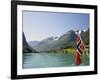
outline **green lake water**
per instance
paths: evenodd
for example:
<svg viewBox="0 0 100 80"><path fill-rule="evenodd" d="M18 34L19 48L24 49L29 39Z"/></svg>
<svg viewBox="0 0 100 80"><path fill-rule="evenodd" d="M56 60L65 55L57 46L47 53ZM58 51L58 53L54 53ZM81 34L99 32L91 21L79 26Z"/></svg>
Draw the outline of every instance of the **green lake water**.
<svg viewBox="0 0 100 80"><path fill-rule="evenodd" d="M68 54L56 53L24 53L23 56L23 66L22 64L23 68L40 68L55 67L63 67L72 66L76 66L75 63L75 55L67 53ZM84 63L80 65L85 66L89 65L89 57L85 55L82 59L83 59Z"/></svg>

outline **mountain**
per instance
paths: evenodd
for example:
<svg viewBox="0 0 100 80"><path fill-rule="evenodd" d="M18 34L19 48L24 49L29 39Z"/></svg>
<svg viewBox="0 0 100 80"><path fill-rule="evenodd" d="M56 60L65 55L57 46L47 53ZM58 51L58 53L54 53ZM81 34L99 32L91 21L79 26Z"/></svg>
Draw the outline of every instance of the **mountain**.
<svg viewBox="0 0 100 80"><path fill-rule="evenodd" d="M33 41L29 42L30 46L36 50L37 51L42 52L46 51L50 51L58 49L71 48L76 48L76 39L77 35L76 35L75 31L71 30L69 31L58 38L59 37L50 37L45 39L41 41ZM84 44L89 45L89 29L86 31L81 31L81 33L80 34L84 43Z"/></svg>
<svg viewBox="0 0 100 80"><path fill-rule="evenodd" d="M30 47L27 42L25 36L23 32L23 53L27 53L34 52L36 53L37 51Z"/></svg>
<svg viewBox="0 0 100 80"><path fill-rule="evenodd" d="M39 41L31 41L27 44L29 44L29 46L33 47L39 44Z"/></svg>
<svg viewBox="0 0 100 80"><path fill-rule="evenodd" d="M80 32L82 33L80 34L84 43L84 44L89 45L89 29L85 31Z"/></svg>
<svg viewBox="0 0 100 80"><path fill-rule="evenodd" d="M59 38L57 37L50 37L39 42L38 43L38 44L34 46L35 45L32 46L31 44L31 47L40 52L43 51L48 51L58 49L66 48L71 47L75 47L76 45L75 41L76 37L76 35L74 31L72 30L66 33L60 37ZM29 41L29 43L30 43L30 42Z"/></svg>
<svg viewBox="0 0 100 80"><path fill-rule="evenodd" d="M56 46L59 46L59 48L66 48L71 47L75 47L76 43L75 39L76 41L76 33L72 30L69 31L63 35L58 39L57 44L60 44Z"/></svg>
<svg viewBox="0 0 100 80"><path fill-rule="evenodd" d="M55 40L57 40L57 37L50 37L43 40L39 42L39 41L30 41L29 44L33 48L40 52L40 51L44 51L52 48L52 43L54 43ZM48 47L48 49L46 49ZM49 47L51 47L49 48ZM36 43L35 42L36 42ZM33 44L33 45L32 45ZM37 45L36 44L37 44Z"/></svg>
<svg viewBox="0 0 100 80"><path fill-rule="evenodd" d="M52 44L55 40L55 38L54 37L50 37L48 38L43 40L37 45L44 47L42 46L46 47L48 45Z"/></svg>

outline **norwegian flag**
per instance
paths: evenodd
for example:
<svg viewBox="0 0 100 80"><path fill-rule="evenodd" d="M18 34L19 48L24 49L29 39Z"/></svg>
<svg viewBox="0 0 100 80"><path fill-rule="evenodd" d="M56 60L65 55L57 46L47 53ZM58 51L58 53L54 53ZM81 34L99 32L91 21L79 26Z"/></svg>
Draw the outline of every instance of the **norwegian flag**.
<svg viewBox="0 0 100 80"><path fill-rule="evenodd" d="M76 55L76 65L80 65L82 62L81 58L82 54L82 50L84 49L84 45L80 35L78 31L77 33L77 37L76 40L77 44Z"/></svg>

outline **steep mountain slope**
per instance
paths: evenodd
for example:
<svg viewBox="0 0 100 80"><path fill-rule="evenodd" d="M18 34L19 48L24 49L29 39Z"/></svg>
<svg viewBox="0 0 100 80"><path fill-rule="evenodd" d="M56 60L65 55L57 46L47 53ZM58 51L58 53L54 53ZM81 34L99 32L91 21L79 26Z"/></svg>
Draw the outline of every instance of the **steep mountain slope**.
<svg viewBox="0 0 100 80"><path fill-rule="evenodd" d="M27 42L25 36L23 32L23 53L28 53L33 52L37 52L37 51L30 47Z"/></svg>

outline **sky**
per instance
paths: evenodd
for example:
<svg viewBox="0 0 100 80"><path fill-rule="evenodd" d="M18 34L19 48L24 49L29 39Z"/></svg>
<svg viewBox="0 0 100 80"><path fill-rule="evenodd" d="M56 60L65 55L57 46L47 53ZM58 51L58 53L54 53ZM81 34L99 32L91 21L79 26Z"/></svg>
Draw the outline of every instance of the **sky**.
<svg viewBox="0 0 100 80"><path fill-rule="evenodd" d="M31 41L40 41L49 37L59 37L64 34L70 30L87 30L89 27L89 16L90 18L89 14L83 13L69 13L65 12L67 13L61 12L48 12L32 11L23 11L23 31L25 35L26 39L28 42Z"/></svg>

